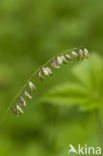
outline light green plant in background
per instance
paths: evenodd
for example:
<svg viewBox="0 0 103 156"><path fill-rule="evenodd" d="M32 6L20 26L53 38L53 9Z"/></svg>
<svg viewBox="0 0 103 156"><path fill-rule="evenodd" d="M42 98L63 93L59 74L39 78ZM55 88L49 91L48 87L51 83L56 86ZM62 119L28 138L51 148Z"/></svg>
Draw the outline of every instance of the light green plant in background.
<svg viewBox="0 0 103 156"><path fill-rule="evenodd" d="M24 95L24 89L22 94L18 94L17 101L14 101L14 107L19 101L19 96L22 96L26 100L26 105L23 109L24 113L18 117L11 111L12 104L9 108L9 111L4 122L0 128L0 156L68 156L69 143L71 144L76 148L79 142L83 147L86 143L89 146L99 146L102 141L102 121L103 116L102 101L103 85L102 81L103 77L102 69L103 55L103 21L101 20L103 16L103 0L98 1L94 0L82 1L84 0L51 0L47 0L43 1L39 0L31 0L27 1L23 0L1 0L0 3L0 122L4 115L12 99L18 92L36 69L41 67L48 60L53 56L70 48L82 46L92 50L90 52L90 56L88 60L72 61L58 69L51 68L54 75L49 77L44 75L45 80L41 82L38 75L31 80L36 85L36 91L32 92L27 86L26 90L32 94L32 99L28 100ZM92 53L96 50L96 54ZM94 77L94 73L96 73Z"/></svg>
<svg viewBox="0 0 103 156"><path fill-rule="evenodd" d="M88 131L93 135L94 131L97 131L98 133L99 141L103 148L103 128L102 123L103 119L103 59L98 55L94 53L90 56L88 61L86 60L85 60L72 68L71 71L75 77L76 79L75 81L67 82L65 82L61 84L58 86L56 86L49 91L49 93L44 96L41 101L49 103L60 106L62 109L65 105L66 109L68 106L70 109L74 107L75 108L76 107L78 113L78 111L85 114L86 112L87 114L87 120L88 118L88 112L92 119L93 115L95 119L91 122L91 118L89 122L89 119L84 132L85 133L85 131L92 128L92 132ZM79 143L82 140L76 136L74 138L78 140ZM92 127L95 122L96 122L97 126L94 126L95 128ZM94 141L94 144L98 143L97 142ZM72 129L72 127L69 128ZM77 130L77 129L78 128L74 129ZM88 135L87 134L83 134L86 135Z"/></svg>
<svg viewBox="0 0 103 156"><path fill-rule="evenodd" d="M83 62L79 62L79 64L75 66L71 69L72 72L76 78L76 81L74 82L68 82L61 84L53 89L46 95L45 100L46 101L48 101L52 103L67 105L67 106L78 105L79 109L85 111L87 110L98 109L101 107L103 99L102 98L102 90L103 78L101 74L102 74L103 68L103 60L96 54L92 54L89 58L89 60L84 60Z"/></svg>

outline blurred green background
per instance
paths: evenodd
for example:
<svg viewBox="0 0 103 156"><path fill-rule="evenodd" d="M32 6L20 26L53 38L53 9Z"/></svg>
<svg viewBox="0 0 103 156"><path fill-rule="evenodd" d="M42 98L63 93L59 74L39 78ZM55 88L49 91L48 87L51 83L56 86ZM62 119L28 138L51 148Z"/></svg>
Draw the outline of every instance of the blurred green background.
<svg viewBox="0 0 103 156"><path fill-rule="evenodd" d="M90 56L89 60L77 61L68 64L67 66L63 65L60 70L54 70L54 76L46 79L42 84L38 78L34 77L33 81L37 87L37 91L33 96L33 100L28 103L23 116L17 118L10 110L5 121L0 128L0 156L64 156L68 156L69 144L73 144L76 148L78 144L84 145L87 144L91 146L98 146L102 144L103 138L102 124L103 112L103 99L102 95L103 91L103 57L102 59L103 51L103 1L89 0L85 1L81 0L47 0L43 1L37 0L31 0L27 1L23 0L1 0L0 3L0 119L2 119L11 101L36 69L42 65L52 57L63 51L74 48L85 47L89 50Z"/></svg>

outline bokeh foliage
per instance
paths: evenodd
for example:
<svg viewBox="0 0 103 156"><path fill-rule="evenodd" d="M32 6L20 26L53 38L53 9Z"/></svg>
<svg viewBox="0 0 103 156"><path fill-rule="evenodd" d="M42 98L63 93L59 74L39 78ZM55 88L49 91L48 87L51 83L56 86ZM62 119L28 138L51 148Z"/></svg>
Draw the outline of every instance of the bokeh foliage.
<svg viewBox="0 0 103 156"><path fill-rule="evenodd" d="M85 1L81 0L49 0L41 1L31 0L27 1L21 0L1 0L0 3L0 118L1 120L12 99L24 84L31 74L46 61L56 54L69 49L82 46L88 48L90 51L90 59L84 61L71 63L66 66L65 65L59 70L54 72L54 76L49 79L47 79L42 83L39 81L34 80L37 86L37 92L32 101L30 102L25 110L25 114L19 118L16 118L10 111L6 120L0 129L0 156L11 156L18 155L31 156L35 155L40 156L67 156L67 153L70 143L76 146L78 143L92 145L96 146L100 144L98 129L98 123L96 116L95 110L99 109L101 122L103 117L102 107L103 101L102 95L103 89L103 63L102 54L103 46L102 42L103 38L103 23L102 19L103 15L103 1L89 0Z"/></svg>

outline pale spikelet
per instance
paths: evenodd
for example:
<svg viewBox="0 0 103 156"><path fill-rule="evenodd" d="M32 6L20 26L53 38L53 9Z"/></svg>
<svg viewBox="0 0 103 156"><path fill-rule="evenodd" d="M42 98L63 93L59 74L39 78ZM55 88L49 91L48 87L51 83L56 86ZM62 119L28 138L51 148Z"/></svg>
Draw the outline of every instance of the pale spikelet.
<svg viewBox="0 0 103 156"><path fill-rule="evenodd" d="M64 65L65 63L66 65L67 61L64 55L61 55L61 57L63 61Z"/></svg>
<svg viewBox="0 0 103 156"><path fill-rule="evenodd" d="M23 114L24 112L22 108L19 104L16 104L16 108L19 113Z"/></svg>
<svg viewBox="0 0 103 156"><path fill-rule="evenodd" d="M50 68L46 66L47 67L42 67L41 70L42 73L46 76L52 75L52 72Z"/></svg>
<svg viewBox="0 0 103 156"><path fill-rule="evenodd" d="M12 107L12 109L13 113L17 114L17 109L14 107Z"/></svg>
<svg viewBox="0 0 103 156"><path fill-rule="evenodd" d="M72 58L67 54L65 54L65 58L68 60L72 60Z"/></svg>
<svg viewBox="0 0 103 156"><path fill-rule="evenodd" d="M44 78L42 71L39 71L38 76L39 74L39 77L43 82Z"/></svg>
<svg viewBox="0 0 103 156"><path fill-rule="evenodd" d="M30 93L25 90L24 93L24 94L28 99L32 99L32 97Z"/></svg>
<svg viewBox="0 0 103 156"><path fill-rule="evenodd" d="M57 69L61 67L58 65L56 60L52 60L54 61L51 61L51 65L55 68Z"/></svg>
<svg viewBox="0 0 103 156"><path fill-rule="evenodd" d="M57 56L56 60L57 58L57 63L58 65L63 64L63 58L62 60L61 56Z"/></svg>
<svg viewBox="0 0 103 156"><path fill-rule="evenodd" d="M78 56L78 54L76 52L72 51L71 52L72 56L75 58L79 57Z"/></svg>
<svg viewBox="0 0 103 156"><path fill-rule="evenodd" d="M48 72L47 68L43 67L41 67L41 70L44 75L49 76L49 72Z"/></svg>
<svg viewBox="0 0 103 156"><path fill-rule="evenodd" d="M19 98L20 104L23 104L21 105L26 106L26 102L23 97L20 96Z"/></svg>
<svg viewBox="0 0 103 156"><path fill-rule="evenodd" d="M36 89L36 87L33 82L29 81L28 84L28 85L31 90L31 91L35 91Z"/></svg>
<svg viewBox="0 0 103 156"><path fill-rule="evenodd" d="M84 47L83 54L86 59L90 56L89 55L88 50L85 48Z"/></svg>
<svg viewBox="0 0 103 156"><path fill-rule="evenodd" d="M78 54L80 59L83 59L83 53L82 49L79 49L79 50Z"/></svg>
<svg viewBox="0 0 103 156"><path fill-rule="evenodd" d="M52 70L48 67L47 66L45 67L49 74L49 75L53 75Z"/></svg>

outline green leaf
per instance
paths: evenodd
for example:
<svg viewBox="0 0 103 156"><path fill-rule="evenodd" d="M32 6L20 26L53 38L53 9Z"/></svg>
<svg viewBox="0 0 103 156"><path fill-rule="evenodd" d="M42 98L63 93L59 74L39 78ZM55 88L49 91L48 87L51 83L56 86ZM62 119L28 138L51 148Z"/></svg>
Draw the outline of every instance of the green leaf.
<svg viewBox="0 0 103 156"><path fill-rule="evenodd" d="M46 102L55 103L53 104L57 104L74 105L72 104L76 105L79 105L83 103L89 99L89 94L90 94L87 89L87 88L77 83L66 83L62 84L58 86L57 86L49 91L48 94L45 95L42 99L42 101Z"/></svg>
<svg viewBox="0 0 103 156"><path fill-rule="evenodd" d="M103 79L103 62L102 58L98 55L96 54L92 54L89 58L88 60L85 60L81 62L76 66L72 69L73 74L79 79L82 83L90 88L95 91L95 90L99 90L101 86Z"/></svg>

